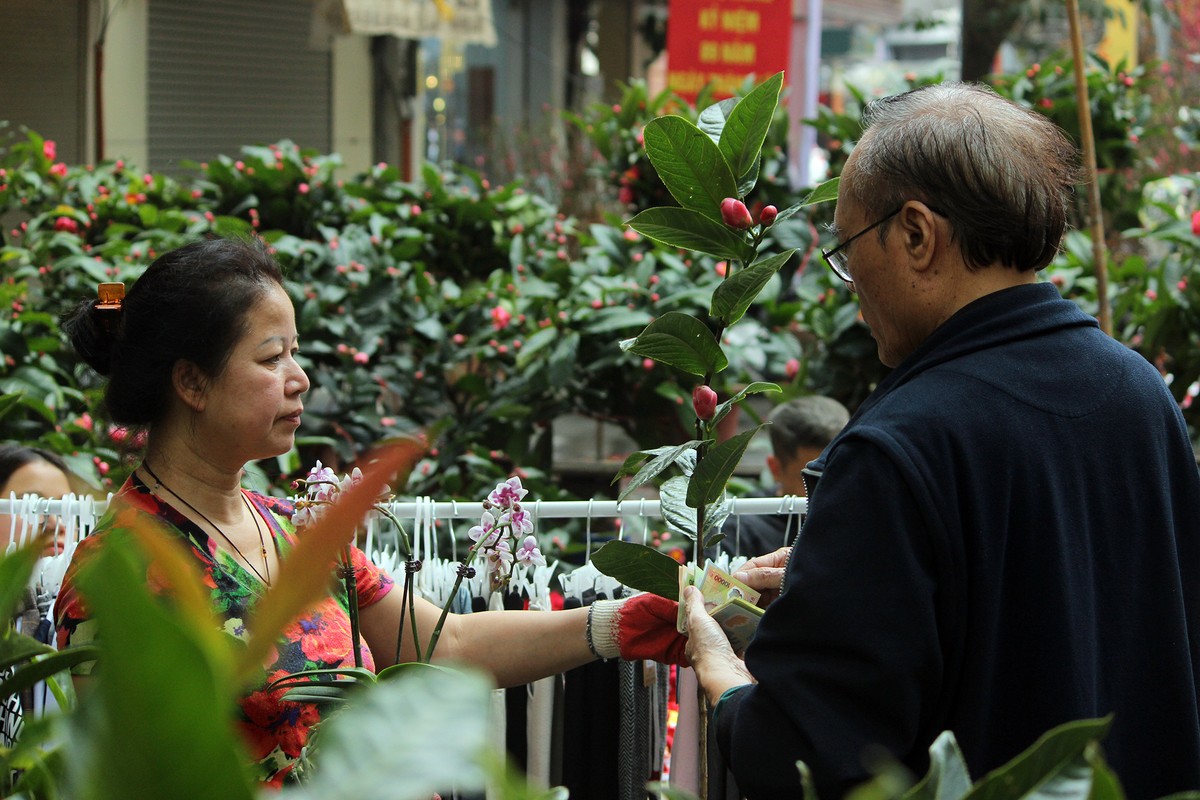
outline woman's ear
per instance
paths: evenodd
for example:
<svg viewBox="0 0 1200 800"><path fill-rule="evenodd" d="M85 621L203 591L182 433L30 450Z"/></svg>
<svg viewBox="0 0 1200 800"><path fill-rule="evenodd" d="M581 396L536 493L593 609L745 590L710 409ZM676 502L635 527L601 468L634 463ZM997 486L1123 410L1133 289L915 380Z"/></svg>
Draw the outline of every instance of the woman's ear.
<svg viewBox="0 0 1200 800"><path fill-rule="evenodd" d="M172 369L172 385L175 392L185 404L195 412L203 412L206 402L207 376L201 368L191 361L180 359L174 365Z"/></svg>

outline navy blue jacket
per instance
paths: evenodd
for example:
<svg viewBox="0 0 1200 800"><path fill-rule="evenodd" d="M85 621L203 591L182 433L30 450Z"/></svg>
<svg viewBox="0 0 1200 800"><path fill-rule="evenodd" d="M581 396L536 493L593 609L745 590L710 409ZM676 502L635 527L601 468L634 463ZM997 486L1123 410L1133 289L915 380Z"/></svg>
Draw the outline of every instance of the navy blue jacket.
<svg viewBox="0 0 1200 800"><path fill-rule="evenodd" d="M1103 753L1133 800L1200 787L1200 724L1197 705L1200 657L1200 477L1181 413L1152 365L1114 340L1046 282L997 292L960 309L884 380L810 469L821 478L810 494L809 514L788 566L783 595L767 610L745 662L760 683L729 696L718 708L717 739L743 794L752 799L801 797L795 761L810 765L822 800L836 800L870 775L863 755L881 747L922 776L928 765L928 747L943 729L954 731L974 780L1014 757L1057 723L1115 714Z"/></svg>

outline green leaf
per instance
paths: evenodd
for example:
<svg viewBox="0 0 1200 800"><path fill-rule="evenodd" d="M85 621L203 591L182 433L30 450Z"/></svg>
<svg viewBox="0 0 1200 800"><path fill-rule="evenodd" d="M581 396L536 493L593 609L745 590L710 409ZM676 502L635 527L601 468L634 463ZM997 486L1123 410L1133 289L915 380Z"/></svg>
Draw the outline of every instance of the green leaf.
<svg viewBox="0 0 1200 800"><path fill-rule="evenodd" d="M647 238L668 246L698 251L721 259L743 261L751 261L756 255L756 249L740 235L720 221L715 221L695 210L667 206L646 209L629 220L626 224Z"/></svg>
<svg viewBox="0 0 1200 800"><path fill-rule="evenodd" d="M28 661L37 656L55 652L53 648L27 635L10 632L0 640L0 671L12 665ZM0 697L7 697L11 692Z"/></svg>
<svg viewBox="0 0 1200 800"><path fill-rule="evenodd" d="M972 784L967 765L952 731L943 731L929 748L930 758L930 765L925 777L904 795L903 800L958 800L969 792Z"/></svg>
<svg viewBox="0 0 1200 800"><path fill-rule="evenodd" d="M689 507L697 509L718 500L724 492L729 479L740 461L751 439L763 425L754 428L736 435L710 449L699 462L695 473L689 481L686 502Z"/></svg>
<svg viewBox="0 0 1200 800"><path fill-rule="evenodd" d="M209 632L198 630L191 616L152 594L146 583L146 563L130 537L113 530L79 573L79 587L96 619L103 667L79 709L89 711L72 718L72 739L95 748L84 760L96 765L78 776L88 787L71 787L63 796L128 797L129 787L137 787L143 797L199 797L252 800L256 793L244 747L232 723L233 696L237 686L231 673L232 654L211 649L208 643L219 641L229 648L229 638L214 639ZM188 758L179 758L180 741L188 741Z"/></svg>
<svg viewBox="0 0 1200 800"><path fill-rule="evenodd" d="M783 80L783 73L779 72L754 88L734 106L725 124L720 137L719 149L739 181L752 172L757 172L760 153L777 106Z"/></svg>
<svg viewBox="0 0 1200 800"><path fill-rule="evenodd" d="M798 206L803 207L823 202L836 201L838 193L838 188L840 181L840 176L836 176L820 184L812 190L809 194Z"/></svg>
<svg viewBox="0 0 1200 800"><path fill-rule="evenodd" d="M683 117L668 115L651 120L645 127L643 133L646 153L666 188L681 206L697 211L715 221L721 222L720 204L723 199L736 196L737 184L733 173L717 145L709 136Z"/></svg>
<svg viewBox="0 0 1200 800"><path fill-rule="evenodd" d="M18 669L9 677L0 683L0 697L7 697L33 687L38 683L58 673L63 672L82 662L96 660L100 649L92 646L80 646L52 654L34 661Z"/></svg>
<svg viewBox="0 0 1200 800"><path fill-rule="evenodd" d="M728 361L714 335L702 321L690 315L679 312L668 312L645 328L635 339L622 342L621 347L628 352L657 361L701 377L720 372L728 366Z"/></svg>
<svg viewBox="0 0 1200 800"><path fill-rule="evenodd" d="M333 798L364 798L385 796L397 800L423 800L452 788L470 794L483 791L485 781L480 762L489 747L486 711L494 684L476 670L423 669L404 672L399 679L382 681L357 697L355 701L323 725L322 738L310 781L287 793L290 800L329 800Z"/></svg>
<svg viewBox="0 0 1200 800"><path fill-rule="evenodd" d="M793 249L768 257L734 273L721 283L713 293L710 315L721 320L727 328L742 318L749 307L769 281L792 256L797 251Z"/></svg>
<svg viewBox="0 0 1200 800"><path fill-rule="evenodd" d="M1091 786L1091 771L1081 756L1089 743L1102 739L1109 729L1112 719L1110 715L1104 718L1073 721L1056 727L1042 736L1029 748L1006 764L989 773L965 796L970 800L1011 800L1015 798L1028 798L1034 800L1087 800Z"/></svg>
<svg viewBox="0 0 1200 800"><path fill-rule="evenodd" d="M21 394L12 393L0 395L0 419L2 419L11 411L20 405L21 399Z"/></svg>
<svg viewBox="0 0 1200 800"><path fill-rule="evenodd" d="M12 620L20 612L27 587L41 553L43 543L36 539L0 558L0 609L1 619Z"/></svg>
<svg viewBox="0 0 1200 800"><path fill-rule="evenodd" d="M734 406L748 395L767 392L779 393L783 390L776 384L769 382L762 382L756 381L742 388L732 397L718 405L711 424L716 425L731 411Z"/></svg>
<svg viewBox="0 0 1200 800"><path fill-rule="evenodd" d="M738 99L734 97L730 97L708 106L701 112L697 120L697 127L708 135L719 146L723 132L733 108L737 105ZM735 161L727 159L732 169Z"/></svg>
<svg viewBox="0 0 1200 800"><path fill-rule="evenodd" d="M676 463L685 452L693 451L705 442L698 440L693 440L677 446L667 446L651 451L641 451L630 456L615 477L614 482L625 474L625 469L636 459L648 453L654 454L654 458L644 465L618 496L618 501L624 500L631 493L656 477L662 472Z"/></svg>
<svg viewBox="0 0 1200 800"><path fill-rule="evenodd" d="M665 554L649 546L618 540L607 543L592 554L591 562L601 572L617 580L625 586L654 594L672 600L678 600L678 562Z"/></svg>

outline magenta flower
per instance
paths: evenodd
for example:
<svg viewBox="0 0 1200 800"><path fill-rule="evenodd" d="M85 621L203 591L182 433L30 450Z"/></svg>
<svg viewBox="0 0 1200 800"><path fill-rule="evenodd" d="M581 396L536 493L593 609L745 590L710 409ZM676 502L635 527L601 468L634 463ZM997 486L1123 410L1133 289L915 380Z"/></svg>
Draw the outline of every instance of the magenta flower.
<svg viewBox="0 0 1200 800"><path fill-rule="evenodd" d="M519 477L514 476L502 483L497 484L496 488L490 493L487 499L490 504L503 508L510 509L516 506L526 495L529 491L523 488Z"/></svg>
<svg viewBox="0 0 1200 800"><path fill-rule="evenodd" d="M778 210L776 206L772 205L766 205L760 213L760 224L764 227L768 227L772 225L778 214Z"/></svg>
<svg viewBox="0 0 1200 800"><path fill-rule="evenodd" d="M43 145L43 153L46 159L53 161L56 159L56 142L53 140L44 140Z"/></svg>
<svg viewBox="0 0 1200 800"><path fill-rule="evenodd" d="M1191 221L1191 228L1193 235L1200 236L1200 210L1198 210L1193 213Z"/></svg>

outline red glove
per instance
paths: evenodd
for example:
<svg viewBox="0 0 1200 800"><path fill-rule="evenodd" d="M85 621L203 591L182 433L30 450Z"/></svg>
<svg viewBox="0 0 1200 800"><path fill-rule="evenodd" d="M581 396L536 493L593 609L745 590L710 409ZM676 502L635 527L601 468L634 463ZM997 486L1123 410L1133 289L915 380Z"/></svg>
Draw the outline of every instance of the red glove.
<svg viewBox="0 0 1200 800"><path fill-rule="evenodd" d="M614 601L597 601L590 606L588 641L594 653L603 658L621 657L626 660L648 659L667 664L691 665L685 654L686 637L677 632L678 603L650 593L642 593L630 598Z"/></svg>

